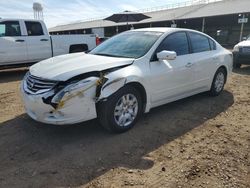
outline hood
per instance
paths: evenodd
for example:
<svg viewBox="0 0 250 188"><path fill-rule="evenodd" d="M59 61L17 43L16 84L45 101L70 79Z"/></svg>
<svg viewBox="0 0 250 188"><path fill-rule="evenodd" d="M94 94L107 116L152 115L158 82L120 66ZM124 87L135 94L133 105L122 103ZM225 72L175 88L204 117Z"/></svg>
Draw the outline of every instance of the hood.
<svg viewBox="0 0 250 188"><path fill-rule="evenodd" d="M244 47L248 47L246 46L250 47L250 40L246 40L244 41L243 41L237 44L237 46Z"/></svg>
<svg viewBox="0 0 250 188"><path fill-rule="evenodd" d="M30 73L34 76L52 80L65 81L75 76L94 71L100 71L120 66L128 65L133 63L134 59L125 58L109 57L89 54L81 53L73 53L75 54L70 54L54 57L40 62L30 67Z"/></svg>

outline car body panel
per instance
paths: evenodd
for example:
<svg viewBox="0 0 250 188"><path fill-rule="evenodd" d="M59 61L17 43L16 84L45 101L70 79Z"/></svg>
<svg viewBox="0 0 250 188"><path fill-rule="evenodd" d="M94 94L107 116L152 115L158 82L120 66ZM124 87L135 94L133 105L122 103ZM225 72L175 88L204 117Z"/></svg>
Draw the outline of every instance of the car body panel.
<svg viewBox="0 0 250 188"><path fill-rule="evenodd" d="M107 57L82 53L73 53L75 54L64 55L51 58L40 62L31 67L30 70L31 74L35 76L53 80L56 80L65 81L75 76L86 73L94 71L100 71L115 67L120 66L128 65L133 63L134 59L124 58L117 58Z"/></svg>
<svg viewBox="0 0 250 188"><path fill-rule="evenodd" d="M96 104L100 101L105 101L121 88L128 84L137 83L143 87L146 95L144 112L149 112L151 108L202 92L210 90L215 73L219 67L225 67L229 75L232 70L232 53L220 46L216 41L217 49L212 51L199 53L191 53L187 55L178 56L172 60L158 60L153 61L152 57L156 49L164 38L170 34L175 32L182 31L187 32L192 30L172 28L150 28L146 29L140 29L134 31L149 31L164 32L145 55L137 59L129 58L108 57L104 56L80 53L60 56L46 60L34 65L30 69L30 74L40 78L58 81L69 84L68 81L75 77L93 72L99 72L94 79L86 78L83 86L74 91L65 91L59 103L56 107L51 104L46 104L47 112L52 109L53 114L61 110L62 116L55 115L57 121L51 121L51 119L33 117L28 110L31 108L29 102L24 102L28 113L32 118L42 122L54 124L69 124L89 120L97 117L97 113ZM29 97L38 97L33 95L27 93L26 89L23 89L24 100L32 101ZM43 98L55 97L59 92L51 90L51 94L42 94ZM201 34L209 38L213 39L205 34ZM23 84L26 84L24 78ZM68 93L73 92L73 94Z"/></svg>

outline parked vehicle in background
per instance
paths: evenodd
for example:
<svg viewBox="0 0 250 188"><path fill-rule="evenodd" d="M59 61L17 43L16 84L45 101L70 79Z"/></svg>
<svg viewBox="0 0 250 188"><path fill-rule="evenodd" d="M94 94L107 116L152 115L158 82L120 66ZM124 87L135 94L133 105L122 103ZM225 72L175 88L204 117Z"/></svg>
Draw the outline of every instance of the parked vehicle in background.
<svg viewBox="0 0 250 188"><path fill-rule="evenodd" d="M234 46L233 52L234 56L234 68L240 68L242 64L246 64L250 65L250 36L244 39L247 39L243 41Z"/></svg>
<svg viewBox="0 0 250 188"><path fill-rule="evenodd" d="M40 61L54 56L71 53L77 52L81 52L93 49L97 44L98 40L97 36L92 34L88 35L83 34L81 35L56 35L50 36L46 27L43 21L34 20L12 19L0 19L0 66L13 65L17 65L27 63L32 63Z"/></svg>
<svg viewBox="0 0 250 188"><path fill-rule="evenodd" d="M26 110L29 116L35 120L50 124L71 124L89 120L98 117L101 123L106 129L116 132L123 132L133 127L136 122L142 113L147 112L152 108L161 105L202 92L209 91L210 95L217 96L222 92L228 76L232 70L233 57L231 52L225 49L213 39L207 35L193 30L173 28L148 28L124 32L109 39L98 46L87 54L82 53L60 56L43 61L32 66L22 82L22 93Z"/></svg>

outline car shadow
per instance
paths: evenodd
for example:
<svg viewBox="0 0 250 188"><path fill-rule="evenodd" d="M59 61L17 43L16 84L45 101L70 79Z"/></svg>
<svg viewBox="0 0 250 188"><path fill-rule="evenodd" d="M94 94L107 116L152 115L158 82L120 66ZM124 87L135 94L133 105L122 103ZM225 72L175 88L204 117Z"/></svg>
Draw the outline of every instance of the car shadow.
<svg viewBox="0 0 250 188"><path fill-rule="evenodd" d="M18 68L14 69L5 69L1 70L0 68L0 83L6 83L15 81L19 81L23 79L24 76L28 70L28 68Z"/></svg>
<svg viewBox="0 0 250 188"><path fill-rule="evenodd" d="M112 134L107 132L99 126L97 120L90 121L82 124L67 126L55 126L47 125L35 122L25 115L21 115L11 120L0 124L0 164L1 168L0 175L0 187L7 185L11 187L42 187L58 187L79 186L87 183L105 173L117 167L126 167L134 169L149 169L155 164L148 156L149 153L183 135L195 128L202 125L206 121L215 117L229 108L234 102L234 98L231 92L225 91L219 97L210 97L205 93L201 94L156 108L149 113L142 116L142 117L133 129L123 134Z"/></svg>
<svg viewBox="0 0 250 188"><path fill-rule="evenodd" d="M241 68L233 69L233 72L237 74L248 75L250 75L250 66L242 66Z"/></svg>

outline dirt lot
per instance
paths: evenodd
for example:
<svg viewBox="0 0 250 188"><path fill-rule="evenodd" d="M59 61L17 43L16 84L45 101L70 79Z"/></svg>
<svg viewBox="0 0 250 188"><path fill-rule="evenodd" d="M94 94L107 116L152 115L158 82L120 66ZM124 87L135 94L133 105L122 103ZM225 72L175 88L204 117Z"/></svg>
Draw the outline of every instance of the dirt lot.
<svg viewBox="0 0 250 188"><path fill-rule="evenodd" d="M25 115L19 92L20 81L25 73L26 69L0 71L0 187L124 187L166 187L170 188L185 187L238 187L250 187L250 67L245 67L233 73L233 74L221 96L214 98L201 94L154 109L150 113L143 116L134 129L124 134L117 135L108 133L99 126L96 120L91 121L83 124L71 126L50 126L35 122Z"/></svg>

